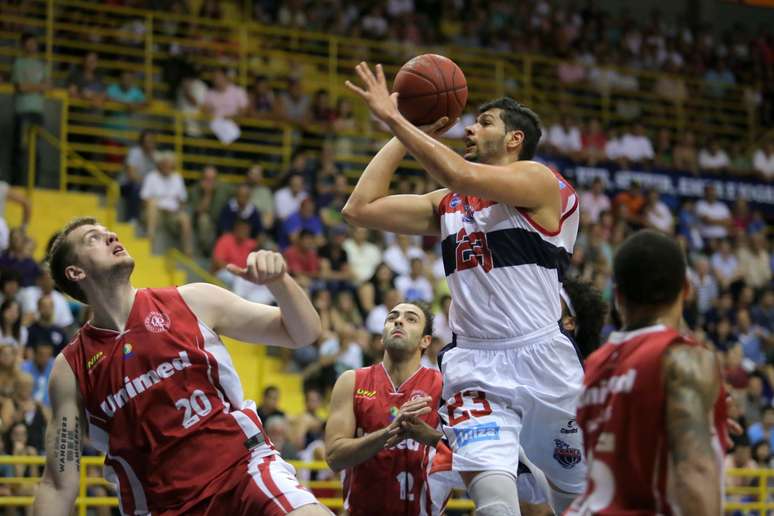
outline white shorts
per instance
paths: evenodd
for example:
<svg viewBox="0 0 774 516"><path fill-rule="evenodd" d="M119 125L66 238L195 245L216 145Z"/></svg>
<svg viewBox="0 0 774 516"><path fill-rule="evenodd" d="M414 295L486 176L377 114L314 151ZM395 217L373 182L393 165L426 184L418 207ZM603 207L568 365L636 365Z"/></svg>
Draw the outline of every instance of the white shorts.
<svg viewBox="0 0 774 516"><path fill-rule="evenodd" d="M555 325L514 340L477 342L457 338L444 352L441 362L444 404L440 410L444 432L453 450L453 471L488 471L492 470L517 471L520 445L532 462L543 471L550 482L561 490L570 493L582 493L585 487L586 466L582 451L582 437L575 420L576 405L582 387L583 369L573 345Z"/></svg>

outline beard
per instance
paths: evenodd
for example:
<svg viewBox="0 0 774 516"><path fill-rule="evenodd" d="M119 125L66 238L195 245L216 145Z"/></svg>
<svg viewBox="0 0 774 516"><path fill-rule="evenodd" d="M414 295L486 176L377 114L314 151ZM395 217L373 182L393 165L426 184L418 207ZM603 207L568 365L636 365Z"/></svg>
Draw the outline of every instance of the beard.
<svg viewBox="0 0 774 516"><path fill-rule="evenodd" d="M113 265L107 270L105 275L106 281L110 284L119 284L128 281L132 273L135 266L135 261L131 256L127 256L125 259Z"/></svg>
<svg viewBox="0 0 774 516"><path fill-rule="evenodd" d="M416 343L401 337L395 338L390 336L390 337L383 338L384 347L386 352L398 357L403 357L411 354L418 348L418 343Z"/></svg>

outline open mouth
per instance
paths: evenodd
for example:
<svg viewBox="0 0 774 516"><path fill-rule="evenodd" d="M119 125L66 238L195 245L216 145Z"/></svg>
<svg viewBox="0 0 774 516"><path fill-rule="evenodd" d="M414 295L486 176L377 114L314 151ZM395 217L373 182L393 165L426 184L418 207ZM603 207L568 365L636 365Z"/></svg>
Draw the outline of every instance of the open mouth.
<svg viewBox="0 0 774 516"><path fill-rule="evenodd" d="M118 245L113 251L113 255L125 254L125 250L122 246Z"/></svg>
<svg viewBox="0 0 774 516"><path fill-rule="evenodd" d="M471 151L475 150L476 144L470 140L466 140L465 143L465 149L464 147L465 153L473 152Z"/></svg>

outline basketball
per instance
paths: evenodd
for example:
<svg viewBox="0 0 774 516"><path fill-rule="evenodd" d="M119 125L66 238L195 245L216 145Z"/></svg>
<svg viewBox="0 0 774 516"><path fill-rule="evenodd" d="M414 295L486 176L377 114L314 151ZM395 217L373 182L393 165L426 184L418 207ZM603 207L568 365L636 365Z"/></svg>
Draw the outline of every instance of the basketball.
<svg viewBox="0 0 774 516"><path fill-rule="evenodd" d="M445 115L452 121L460 116L466 104L468 93L467 83L463 72L458 65L448 58L437 54L423 54L412 59L403 65L395 77L392 89L399 93L398 106L400 113L417 126L431 124Z"/></svg>

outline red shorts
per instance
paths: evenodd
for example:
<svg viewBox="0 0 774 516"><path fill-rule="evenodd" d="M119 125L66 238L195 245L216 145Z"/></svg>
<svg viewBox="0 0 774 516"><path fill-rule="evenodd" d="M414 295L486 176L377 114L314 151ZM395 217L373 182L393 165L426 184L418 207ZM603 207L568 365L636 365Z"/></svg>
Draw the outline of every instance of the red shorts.
<svg viewBox="0 0 774 516"><path fill-rule="evenodd" d="M259 457L254 453L234 467L233 475L238 477L235 487L205 499L185 511L186 516L250 516L258 514L268 516L280 516L306 505L318 503L314 495L298 482L294 468L277 455ZM176 512L163 511L158 516L171 516L180 514Z"/></svg>

